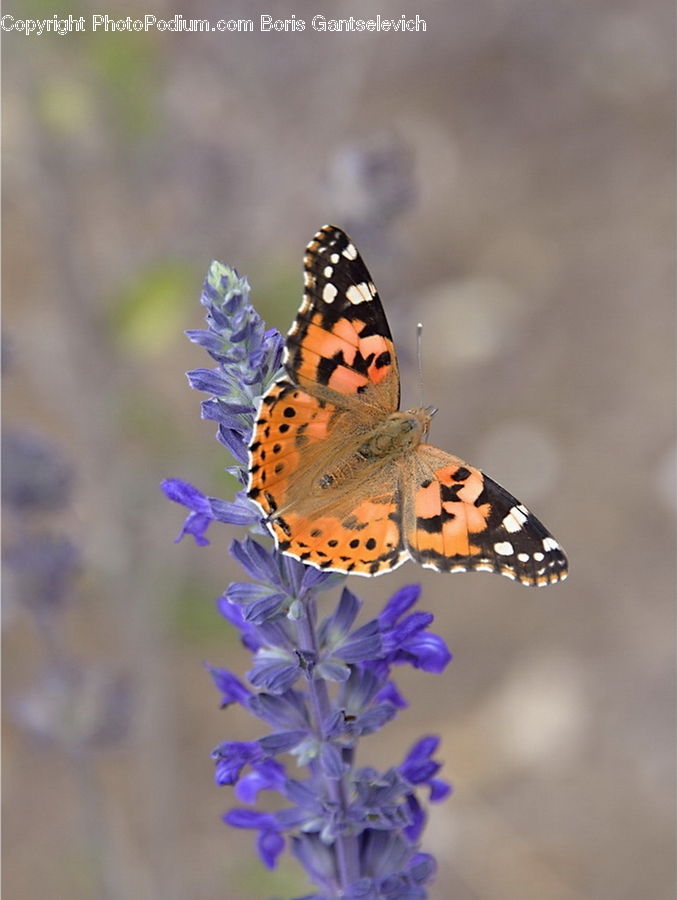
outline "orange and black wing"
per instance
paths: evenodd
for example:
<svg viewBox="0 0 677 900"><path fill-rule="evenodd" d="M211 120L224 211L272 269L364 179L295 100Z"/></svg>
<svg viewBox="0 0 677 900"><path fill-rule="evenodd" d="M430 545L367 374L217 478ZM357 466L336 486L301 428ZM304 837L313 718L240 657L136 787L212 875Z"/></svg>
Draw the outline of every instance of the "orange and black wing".
<svg viewBox="0 0 677 900"><path fill-rule="evenodd" d="M304 298L287 338L284 364L290 381L308 391L331 399L340 405L344 398L350 406L362 400L387 414L399 408L399 377L396 355L388 323L370 273L350 238L341 229L328 225L321 229L307 247L304 259Z"/></svg>
<svg viewBox="0 0 677 900"><path fill-rule="evenodd" d="M388 324L370 274L350 238L337 227L324 226L309 244L304 258L305 280L304 299L287 338L284 361L286 375L272 386L260 401L250 451L248 496L259 505L281 551L323 568L373 574L395 567L406 559L399 522L399 501L396 470L364 472L361 487L351 482L360 435L399 408L399 378L396 356Z"/></svg>
<svg viewBox="0 0 677 900"><path fill-rule="evenodd" d="M480 471L455 457L427 444L421 444L412 458L412 471L407 470L407 484L403 525L405 544L412 558L427 567L446 572L481 571L498 573L529 586L542 586L564 580L567 575L567 559L559 544L537 518L519 501L498 484Z"/></svg>

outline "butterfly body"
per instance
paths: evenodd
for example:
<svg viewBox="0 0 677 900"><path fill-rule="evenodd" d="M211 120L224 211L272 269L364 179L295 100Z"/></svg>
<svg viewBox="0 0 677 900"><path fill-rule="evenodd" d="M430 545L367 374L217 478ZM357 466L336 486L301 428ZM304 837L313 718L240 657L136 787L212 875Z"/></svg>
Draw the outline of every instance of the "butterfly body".
<svg viewBox="0 0 677 900"><path fill-rule="evenodd" d="M367 575L383 574L410 558L439 571L492 571L533 586L553 583L566 577L566 559L556 541L534 516L511 495L477 469L424 441L434 412L424 409L399 410L400 384L396 355L387 321L371 277L351 240L338 228L326 225L308 246L305 259L305 295L287 339L283 375L261 399L250 451L249 497L259 505L280 550L323 569Z"/></svg>

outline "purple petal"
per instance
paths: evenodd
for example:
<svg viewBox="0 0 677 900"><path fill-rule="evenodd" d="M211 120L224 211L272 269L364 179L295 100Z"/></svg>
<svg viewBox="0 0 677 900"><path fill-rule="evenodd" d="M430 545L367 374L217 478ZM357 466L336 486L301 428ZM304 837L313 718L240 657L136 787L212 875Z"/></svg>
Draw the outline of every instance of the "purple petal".
<svg viewBox="0 0 677 900"><path fill-rule="evenodd" d="M235 558L250 576L256 580L265 582L282 587L278 570L272 557L260 544L248 537L243 541L234 540L231 545L230 550L231 555Z"/></svg>
<svg viewBox="0 0 677 900"><path fill-rule="evenodd" d="M244 620L243 612L241 607L231 602L223 595L217 601L217 608L221 615L238 629L241 633L241 639L243 644L253 653L262 646L262 641L258 629L254 626Z"/></svg>
<svg viewBox="0 0 677 900"><path fill-rule="evenodd" d="M440 738L435 735L427 735L417 741L410 749L405 759L405 764L414 764L421 760L429 759L438 748L440 743Z"/></svg>
<svg viewBox="0 0 677 900"><path fill-rule="evenodd" d="M191 329L184 332L190 341L201 346L209 352L213 354L223 354L225 341L223 337L211 331L204 329Z"/></svg>
<svg viewBox="0 0 677 900"><path fill-rule="evenodd" d="M253 686L258 689L264 689L276 695L284 693L291 688L300 675L300 668L296 657L293 661L287 660L265 660L256 663L252 669L247 673L247 677Z"/></svg>
<svg viewBox="0 0 677 900"><path fill-rule="evenodd" d="M401 693L396 684L392 681L389 681L384 687L376 696L377 700L390 703L399 709L403 709L408 707L408 702Z"/></svg>
<svg viewBox="0 0 677 900"><path fill-rule="evenodd" d="M326 777L332 780L338 780L342 778L346 771L346 765L343 760L341 752L337 745L331 742L324 741L321 745L319 758L321 770Z"/></svg>
<svg viewBox="0 0 677 900"><path fill-rule="evenodd" d="M253 770L242 777L238 782L235 788L236 797L243 802L252 803L256 801L258 794L261 790L282 790L286 782L285 770L283 766L274 759L267 759L256 765Z"/></svg>
<svg viewBox="0 0 677 900"><path fill-rule="evenodd" d="M401 648L400 652L404 661L410 662L415 668L419 668L429 672L436 673L442 672L453 658L443 639L437 635L428 633L420 633L407 640Z"/></svg>
<svg viewBox="0 0 677 900"><path fill-rule="evenodd" d="M296 806L302 810L309 811L315 815L322 810L322 800L314 786L310 786L309 782L302 782L291 778L286 781L284 789L284 795Z"/></svg>
<svg viewBox="0 0 677 900"><path fill-rule="evenodd" d="M317 589L321 587L327 588L332 587L336 584L345 579L345 575L341 573L328 572L318 569L313 566L303 566L303 576L301 590L305 592Z"/></svg>
<svg viewBox="0 0 677 900"><path fill-rule="evenodd" d="M379 615L379 619L383 628L394 625L397 620L418 600L421 590L421 585L414 584L402 587L390 598L383 610Z"/></svg>
<svg viewBox="0 0 677 900"><path fill-rule="evenodd" d="M218 439L228 450L237 461L244 465L248 463L248 451L247 446L249 441L243 437L242 433L230 428L220 425L216 435Z"/></svg>
<svg viewBox="0 0 677 900"><path fill-rule="evenodd" d="M396 715L396 708L388 703L383 703L375 706L359 717L356 723L356 732L363 735L373 733L379 730Z"/></svg>
<svg viewBox="0 0 677 900"><path fill-rule="evenodd" d="M320 639L323 640L325 635L327 640L334 644L347 635L359 612L362 604L358 597L345 587L341 594L338 606L334 613L323 622L320 628Z"/></svg>
<svg viewBox="0 0 677 900"><path fill-rule="evenodd" d="M269 593L268 596L262 597L258 600L254 601L244 608L244 616L246 621L256 625L260 625L269 620L274 619L284 612L288 603L288 599L283 593Z"/></svg>
<svg viewBox="0 0 677 900"><path fill-rule="evenodd" d="M236 808L231 810L223 817L225 821L233 827L245 829L273 829L277 826L275 820L272 814L256 810Z"/></svg>
<svg viewBox="0 0 677 900"><path fill-rule="evenodd" d="M195 512L210 516L212 512L208 498L200 491L191 484L180 479L171 478L165 480L161 483L161 487L166 496L171 500L187 507Z"/></svg>
<svg viewBox="0 0 677 900"><path fill-rule="evenodd" d="M207 530L213 519L207 516L191 512L184 522L181 530L174 540L175 543L180 542L184 536L191 535L198 546L206 546L211 543L205 536Z"/></svg>
<svg viewBox="0 0 677 900"><path fill-rule="evenodd" d="M232 502L210 497L208 498L213 518L224 523L245 526L249 526L254 524L260 520L261 516L260 511L247 501L240 500Z"/></svg>
<svg viewBox="0 0 677 900"><path fill-rule="evenodd" d="M260 693L252 697L249 707L253 713L275 727L283 728L288 730L295 729L308 729L303 710L286 696L278 696L266 693ZM293 698L293 691L289 695Z"/></svg>
<svg viewBox="0 0 677 900"><path fill-rule="evenodd" d="M251 693L248 689L234 674L227 670L207 665L206 667L211 676L214 683L217 688L222 694L222 708L234 702L247 706Z"/></svg>
<svg viewBox="0 0 677 900"><path fill-rule="evenodd" d="M346 682L349 678L351 673L351 669L348 665L339 663L332 660L327 660L317 665L315 672L316 677L337 683Z"/></svg>
<svg viewBox="0 0 677 900"><path fill-rule="evenodd" d="M215 779L217 784L222 785L235 783L239 777L242 769L245 765L262 760L264 757L262 749L258 742L240 742L233 741L222 743L213 750L211 756L215 763Z"/></svg>
<svg viewBox="0 0 677 900"><path fill-rule="evenodd" d="M266 585L256 584L249 582L231 582L222 598L230 604L237 604L241 607L270 596L271 594L271 588ZM241 621L245 621L244 616L244 611L240 610Z"/></svg>
<svg viewBox="0 0 677 900"><path fill-rule="evenodd" d="M417 798L412 794L407 796L407 805L410 817L410 824L405 827L404 831L411 843L416 844L423 830L425 824L426 818L425 814Z"/></svg>
<svg viewBox="0 0 677 900"><path fill-rule="evenodd" d="M307 738L307 730L293 730L295 731L282 732L265 736L260 739L258 743L265 752L271 755L275 755L288 752L293 749L304 740Z"/></svg>
<svg viewBox="0 0 677 900"><path fill-rule="evenodd" d="M279 832L271 830L262 830L257 840L257 847L259 855L262 861L267 868L272 869L276 867L278 857L283 850L285 845L285 841L283 837Z"/></svg>
<svg viewBox="0 0 677 900"><path fill-rule="evenodd" d="M187 376L190 386L194 389L202 391L217 396L227 396L230 392L230 386L220 370L206 369L196 369L188 372Z"/></svg>
<svg viewBox="0 0 677 900"><path fill-rule="evenodd" d="M408 640L431 624L434 618L431 613L421 612L414 612L403 620L384 633L383 640L384 649L388 652L397 649Z"/></svg>
<svg viewBox="0 0 677 900"><path fill-rule="evenodd" d="M423 884L429 881L436 872L436 863L434 859L430 854L422 853L416 853L410 861L407 867L411 878L417 884Z"/></svg>
<svg viewBox="0 0 677 900"><path fill-rule="evenodd" d="M429 797L431 802L440 802L452 793L452 788L450 784L440 779L432 778L429 783L430 791Z"/></svg>
<svg viewBox="0 0 677 900"><path fill-rule="evenodd" d="M378 620L372 620L356 630L341 644L335 648L334 654L347 662L353 663L380 657L382 650L381 635Z"/></svg>

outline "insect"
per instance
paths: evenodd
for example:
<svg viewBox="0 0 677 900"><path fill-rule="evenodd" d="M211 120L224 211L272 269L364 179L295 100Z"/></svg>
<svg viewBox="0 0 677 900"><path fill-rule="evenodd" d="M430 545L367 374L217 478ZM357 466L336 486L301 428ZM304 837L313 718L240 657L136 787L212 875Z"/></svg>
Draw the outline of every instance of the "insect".
<svg viewBox="0 0 677 900"><path fill-rule="evenodd" d="M280 551L319 568L368 576L389 572L410 558L429 568L446 572L496 572L527 585L541 586L564 580L568 562L559 544L531 512L491 478L462 460L424 441L434 411L426 409L399 410L400 382L396 354L387 320L370 274L350 238L336 226L324 226L305 250L304 298L286 341L283 376L261 398L250 448L248 495L259 506Z"/></svg>

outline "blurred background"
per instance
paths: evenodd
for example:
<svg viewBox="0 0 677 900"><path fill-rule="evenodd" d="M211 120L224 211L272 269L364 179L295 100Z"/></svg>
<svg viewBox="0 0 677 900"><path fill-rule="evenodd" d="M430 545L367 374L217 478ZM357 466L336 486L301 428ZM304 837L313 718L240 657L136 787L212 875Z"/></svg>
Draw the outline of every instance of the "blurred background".
<svg viewBox="0 0 677 900"><path fill-rule="evenodd" d="M209 752L220 740L255 738L262 730L237 709L222 711L203 662L245 672L248 657L213 602L238 573L226 550L238 528L214 527L209 548L172 543L184 516L159 493L162 478L178 476L219 497L234 489L222 470L230 461L199 414L200 395L189 390L183 372L211 363L181 332L202 326L199 291L210 260L217 257L250 277L253 301L270 326L286 331L300 299L302 250L326 221L350 231L373 273L399 346L406 405L418 404L414 323L423 321L424 403L438 406L431 440L488 471L544 519L570 555L568 582L538 593L490 576L444 577L408 564L389 577L351 582L371 616L397 586L416 581L456 659L441 677L403 671L399 684L412 703L382 739L364 740L363 762L397 764L419 734L437 732L454 796L433 810L423 844L439 861L433 900L666 900L674 896L674 588L675 460L673 360L673 9L662 2L426 0L405 8L343 2L330 9L296 0L273 12L281 17L420 14L429 24L426 33L353 34L301 33L91 33L90 14L174 16L172 4L22 1L4 5L16 18L85 15L85 34L4 37L4 397L5 405L4 800L4 885L7 898L252 900L310 892L300 867L287 859L273 874L261 870L250 833L231 831L219 819L234 802L230 789L215 787ZM187 18L256 18L272 9L204 1L177 10Z"/></svg>

